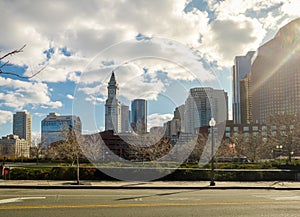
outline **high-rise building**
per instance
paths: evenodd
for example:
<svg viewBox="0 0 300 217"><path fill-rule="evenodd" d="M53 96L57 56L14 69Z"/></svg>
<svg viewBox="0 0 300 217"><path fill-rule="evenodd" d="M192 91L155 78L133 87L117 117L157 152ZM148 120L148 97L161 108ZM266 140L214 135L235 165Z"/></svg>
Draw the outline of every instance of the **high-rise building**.
<svg viewBox="0 0 300 217"><path fill-rule="evenodd" d="M130 120L130 115L129 106L122 104L121 105L121 132L125 133L128 132L129 132L129 128L130 128L129 124Z"/></svg>
<svg viewBox="0 0 300 217"><path fill-rule="evenodd" d="M252 96L250 90L251 92L251 77L252 73L249 73L245 78L240 81L240 103L241 119L241 123L244 124L248 124L252 123Z"/></svg>
<svg viewBox="0 0 300 217"><path fill-rule="evenodd" d="M119 93L119 89L118 85L116 81L114 72L113 71L107 88L108 90L108 97L106 101L105 108L105 130L112 130L116 133L120 133L121 131L121 105L118 98Z"/></svg>
<svg viewBox="0 0 300 217"><path fill-rule="evenodd" d="M195 134L198 132L197 129L203 126L208 126L210 120L213 116L217 123L223 122L227 119L228 115L227 113L228 109L228 98L227 93L223 90L219 90L208 87L201 87L199 88L194 88L190 89L190 93L185 103L185 110L184 114L185 118L185 127L184 132L190 134Z"/></svg>
<svg viewBox="0 0 300 217"><path fill-rule="evenodd" d="M241 95L241 86L240 86L242 79L243 79L250 73L251 69L251 65L253 61L255 58L255 53L254 51L250 51L245 55L247 56L236 56L234 60L233 73L233 88L232 86L233 93L232 106L234 123L238 124L242 123L242 116L244 116L243 112L244 112L241 108L241 102L245 96Z"/></svg>
<svg viewBox="0 0 300 217"><path fill-rule="evenodd" d="M184 120L183 115L184 117L184 110L181 109L184 109L184 105L182 105L180 106L175 108L174 115L173 119L165 123L164 122L165 136L169 138L176 137L178 137L179 133L183 131L184 127L183 129L182 124Z"/></svg>
<svg viewBox="0 0 300 217"><path fill-rule="evenodd" d="M296 19L280 29L274 38L260 47L258 50L257 57L252 65L251 74L252 72L250 83L252 98L252 118L254 123L264 123L267 118L271 115L278 114L300 114L300 63L299 59L300 53L300 40L299 35L300 19Z"/></svg>
<svg viewBox="0 0 300 217"><path fill-rule="evenodd" d="M81 121L79 117L73 115L63 116L58 115L60 114L54 113L49 113L46 118L43 119L41 123L41 140L43 144L46 148L47 147L52 143L57 141L66 139L66 137L68 130L72 129L75 133L77 135L81 135L82 129Z"/></svg>
<svg viewBox="0 0 300 217"><path fill-rule="evenodd" d="M24 139L29 143L27 144L31 144L32 125L32 118L28 111L22 111L20 112L15 112L17 113L13 115L13 134L19 136L20 139Z"/></svg>
<svg viewBox="0 0 300 217"><path fill-rule="evenodd" d="M131 118L132 118L131 122L131 126L132 130L138 134L143 134L147 132L147 101L143 99L136 99L132 101L131 108Z"/></svg>

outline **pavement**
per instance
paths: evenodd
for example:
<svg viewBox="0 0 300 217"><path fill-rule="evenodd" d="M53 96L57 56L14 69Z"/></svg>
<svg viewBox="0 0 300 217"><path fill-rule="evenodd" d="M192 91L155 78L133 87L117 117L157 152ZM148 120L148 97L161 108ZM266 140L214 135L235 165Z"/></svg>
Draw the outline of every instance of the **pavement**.
<svg viewBox="0 0 300 217"><path fill-rule="evenodd" d="M208 181L190 182L192 181L156 181L144 182L122 181L91 181L83 180L80 185L77 185L75 181L65 181L43 180L0 180L0 188L20 188L43 189L258 189L281 190L300 190L300 182L272 181L274 182L229 182L215 181L215 186L210 186L210 182Z"/></svg>

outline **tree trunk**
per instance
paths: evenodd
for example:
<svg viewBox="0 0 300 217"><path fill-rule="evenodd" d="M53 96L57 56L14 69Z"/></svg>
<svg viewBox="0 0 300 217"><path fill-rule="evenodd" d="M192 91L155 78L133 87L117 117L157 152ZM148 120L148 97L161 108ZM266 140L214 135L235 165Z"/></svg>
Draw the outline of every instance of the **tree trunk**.
<svg viewBox="0 0 300 217"><path fill-rule="evenodd" d="M77 165L77 185L80 185L80 167L79 158L77 155L76 159Z"/></svg>

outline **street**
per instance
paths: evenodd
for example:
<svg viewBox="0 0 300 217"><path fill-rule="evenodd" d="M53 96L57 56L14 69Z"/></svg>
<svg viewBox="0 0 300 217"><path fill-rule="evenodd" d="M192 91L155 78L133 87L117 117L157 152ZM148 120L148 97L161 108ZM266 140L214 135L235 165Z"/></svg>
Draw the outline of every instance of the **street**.
<svg viewBox="0 0 300 217"><path fill-rule="evenodd" d="M171 190L153 189L149 190L141 189L133 190L77 189L0 189L0 217L29 216L47 217L74 216L120 216L124 217L135 216L153 216L157 217L174 216L228 216L232 217L239 216L248 217L257 216L262 217L266 216L287 217L299 216L300 210L300 191L268 190L218 190L214 189L202 190L183 190L179 189Z"/></svg>

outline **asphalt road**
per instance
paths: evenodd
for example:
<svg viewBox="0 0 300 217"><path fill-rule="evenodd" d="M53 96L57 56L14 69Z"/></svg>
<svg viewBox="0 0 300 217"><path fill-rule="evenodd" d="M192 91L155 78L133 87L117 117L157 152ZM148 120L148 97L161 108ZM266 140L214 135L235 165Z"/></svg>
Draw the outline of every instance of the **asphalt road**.
<svg viewBox="0 0 300 217"><path fill-rule="evenodd" d="M140 189L134 190L127 190L69 189L0 189L0 217L18 217L22 216L31 217L71 217L78 216L82 217L97 216L115 216L126 217L133 216L137 217L148 216L162 217L175 216L195 216L199 217L203 216L208 217L210 216L235 217L239 216L244 217L270 217L300 217L300 191L266 190L218 190L214 189L202 190L164 190L158 189L144 190Z"/></svg>

